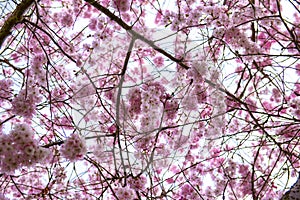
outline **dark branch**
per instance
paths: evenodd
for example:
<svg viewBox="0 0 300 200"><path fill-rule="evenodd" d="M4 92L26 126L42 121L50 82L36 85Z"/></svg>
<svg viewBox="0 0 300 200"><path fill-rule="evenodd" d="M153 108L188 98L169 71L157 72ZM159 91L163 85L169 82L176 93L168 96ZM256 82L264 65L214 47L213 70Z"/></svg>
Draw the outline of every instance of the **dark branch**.
<svg viewBox="0 0 300 200"><path fill-rule="evenodd" d="M11 29L18 23L22 20L22 17L24 13L31 5L34 1L35 0L24 0L19 4L18 4L16 8L6 21L0 30L0 49L4 41L11 33Z"/></svg>

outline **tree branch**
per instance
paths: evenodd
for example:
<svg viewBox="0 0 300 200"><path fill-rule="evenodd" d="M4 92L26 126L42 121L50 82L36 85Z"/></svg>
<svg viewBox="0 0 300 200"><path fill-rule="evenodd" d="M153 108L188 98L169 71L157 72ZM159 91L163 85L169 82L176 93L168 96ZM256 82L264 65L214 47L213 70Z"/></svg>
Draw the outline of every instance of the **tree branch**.
<svg viewBox="0 0 300 200"><path fill-rule="evenodd" d="M4 41L11 33L11 29L18 23L22 20L22 16L24 13L31 5L34 1L35 0L24 0L19 4L18 4L16 8L5 22L4 24L0 30L0 49Z"/></svg>
<svg viewBox="0 0 300 200"><path fill-rule="evenodd" d="M144 36L133 30L132 31L132 26L127 25L125 22L110 11L94 0L84 0L100 11L110 18L113 22L114 21L129 33L136 39L138 39L144 42L160 53L164 55L171 60L177 63L182 67L185 69L189 69L189 67L182 62L182 59L178 59L173 56L154 44L154 42L144 37Z"/></svg>

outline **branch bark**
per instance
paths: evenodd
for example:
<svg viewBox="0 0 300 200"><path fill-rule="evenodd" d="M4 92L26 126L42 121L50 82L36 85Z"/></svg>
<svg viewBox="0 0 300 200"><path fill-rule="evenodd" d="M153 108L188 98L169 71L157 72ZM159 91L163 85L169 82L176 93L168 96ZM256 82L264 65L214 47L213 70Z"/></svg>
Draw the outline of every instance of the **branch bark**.
<svg viewBox="0 0 300 200"><path fill-rule="evenodd" d="M35 0L24 0L19 4L18 4L16 8L4 23L4 24L0 30L0 47L1 49L2 45L7 37L11 34L11 29L18 23L22 20L22 17L26 10L31 6L34 1Z"/></svg>

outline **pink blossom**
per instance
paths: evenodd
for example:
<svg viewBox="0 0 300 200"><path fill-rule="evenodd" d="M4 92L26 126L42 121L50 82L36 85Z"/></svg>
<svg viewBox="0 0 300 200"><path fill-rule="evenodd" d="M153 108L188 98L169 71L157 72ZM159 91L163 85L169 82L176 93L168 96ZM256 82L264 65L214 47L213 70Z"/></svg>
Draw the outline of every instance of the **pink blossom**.
<svg viewBox="0 0 300 200"><path fill-rule="evenodd" d="M113 0L113 5L117 10L121 12L125 12L129 10L130 6L130 1L128 0Z"/></svg>
<svg viewBox="0 0 300 200"><path fill-rule="evenodd" d="M86 142L85 142L84 138L83 138L77 134L72 134L71 136L67 138L62 146L61 145L60 151L61 155L67 159L71 161L76 161L83 158L83 157L87 152Z"/></svg>
<svg viewBox="0 0 300 200"><path fill-rule="evenodd" d="M68 14L67 12L63 14L61 18L61 24L66 27L68 27L72 26L73 22L73 17L69 12Z"/></svg>
<svg viewBox="0 0 300 200"><path fill-rule="evenodd" d="M0 80L0 106L2 101L7 100L12 96L12 88L11 88L13 84L13 81L10 79L2 79L4 80Z"/></svg>
<svg viewBox="0 0 300 200"><path fill-rule="evenodd" d="M115 193L118 198L118 199L123 200L131 200L135 199L134 191L131 189L127 187L118 187L120 188L116 188L114 192L115 192Z"/></svg>
<svg viewBox="0 0 300 200"><path fill-rule="evenodd" d="M90 21L89 28L94 31L96 30L98 20L95 18L94 18L90 19Z"/></svg>
<svg viewBox="0 0 300 200"><path fill-rule="evenodd" d="M166 100L164 107L166 114L167 119L174 120L172 119L176 118L176 116L178 109L179 105L176 99L172 99L168 94Z"/></svg>
<svg viewBox="0 0 300 200"><path fill-rule="evenodd" d="M296 67L296 71L297 75L299 75L300 77L300 64L297 64Z"/></svg>
<svg viewBox="0 0 300 200"><path fill-rule="evenodd" d="M156 15L155 22L157 24L159 24L162 19L162 17L161 13L158 12Z"/></svg>
<svg viewBox="0 0 300 200"><path fill-rule="evenodd" d="M46 149L38 146L38 142L34 138L33 130L26 124L17 124L11 131L9 135L0 136L0 171L3 173L12 173L19 168L23 166L31 166L37 163L44 162L47 157L50 153L49 149Z"/></svg>
<svg viewBox="0 0 300 200"><path fill-rule="evenodd" d="M163 57L159 56L157 58L156 56L153 60L154 64L158 67L163 67L164 65L164 61Z"/></svg>
<svg viewBox="0 0 300 200"><path fill-rule="evenodd" d="M215 29L213 33L213 36L219 39L222 39L225 33L225 31L223 27L219 27Z"/></svg>
<svg viewBox="0 0 300 200"><path fill-rule="evenodd" d="M33 77L34 75L35 81L36 82L40 85L46 85L46 74L44 69L43 68L44 63L45 65L46 60L44 56L45 55L39 54L37 55L35 55L31 62L31 68Z"/></svg>
<svg viewBox="0 0 300 200"><path fill-rule="evenodd" d="M245 102L247 103L247 108L248 106L249 110L254 111L256 111L257 108L256 103L255 101L249 98L247 98Z"/></svg>
<svg viewBox="0 0 300 200"><path fill-rule="evenodd" d="M147 180L145 176L139 176L141 177L134 178L130 178L128 181L129 185L130 183L130 188L134 190L144 190L146 187Z"/></svg>
<svg viewBox="0 0 300 200"><path fill-rule="evenodd" d="M10 200L6 197L5 196L5 195L0 193L0 200Z"/></svg>
<svg viewBox="0 0 300 200"><path fill-rule="evenodd" d="M128 93L127 97L129 101L129 112L131 116L133 116L139 114L140 114L141 110L142 99L141 95L141 91L138 89L130 89Z"/></svg>
<svg viewBox="0 0 300 200"><path fill-rule="evenodd" d="M23 117L26 118L30 118L34 115L36 107L36 104L40 102L41 100L38 89L34 87L27 87L19 92L19 94L13 99L11 103L12 105L12 113Z"/></svg>
<svg viewBox="0 0 300 200"><path fill-rule="evenodd" d="M285 191L296 191L292 184L300 168L299 153L300 86L299 41L300 30L299 25L300 15L296 7L290 6L287 14L282 3L275 1L223 0L170 0L166 1L152 0L44 0L31 4L20 0L16 8L4 6L1 20L0 95L0 198L27 199L93 199L97 198L112 199L176 199L180 200L217 199L279 199ZM15 18L21 9L22 19ZM88 152L88 144L93 146Z"/></svg>

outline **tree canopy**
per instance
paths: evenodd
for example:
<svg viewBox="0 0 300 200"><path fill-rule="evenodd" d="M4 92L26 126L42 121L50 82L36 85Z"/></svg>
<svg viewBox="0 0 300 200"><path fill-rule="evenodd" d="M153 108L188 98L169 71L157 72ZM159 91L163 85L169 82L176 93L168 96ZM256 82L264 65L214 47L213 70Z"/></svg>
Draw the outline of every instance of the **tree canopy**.
<svg viewBox="0 0 300 200"><path fill-rule="evenodd" d="M0 28L0 200L13 199L117 199L121 200L150 199L208 200L213 199L252 199L256 200L299 199L300 141L300 2L291 0L68 0L0 0L1 9Z"/></svg>

